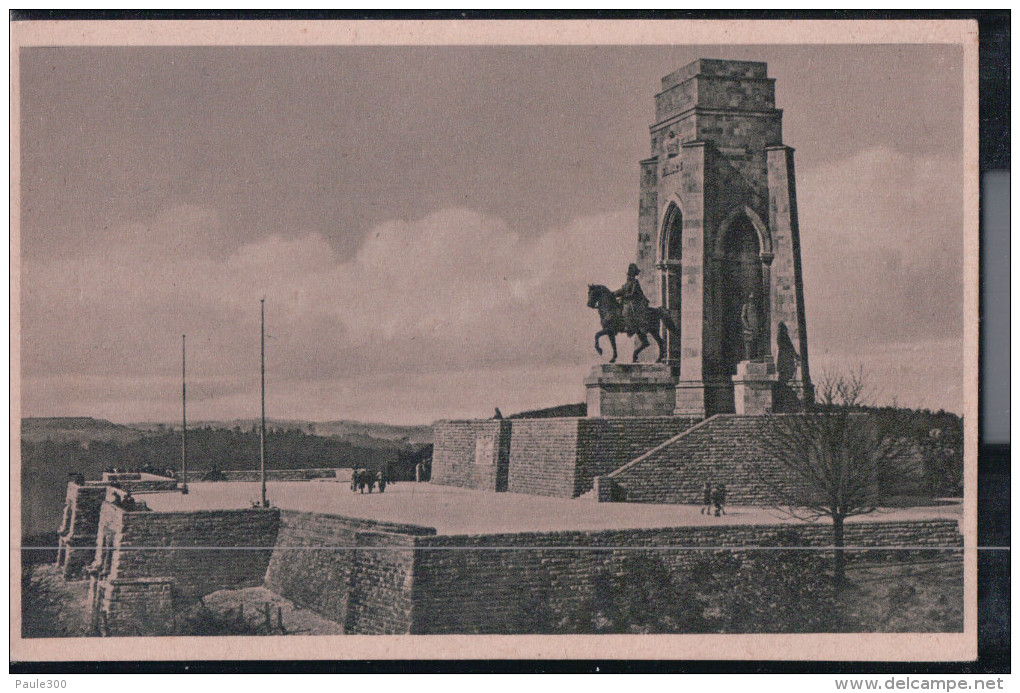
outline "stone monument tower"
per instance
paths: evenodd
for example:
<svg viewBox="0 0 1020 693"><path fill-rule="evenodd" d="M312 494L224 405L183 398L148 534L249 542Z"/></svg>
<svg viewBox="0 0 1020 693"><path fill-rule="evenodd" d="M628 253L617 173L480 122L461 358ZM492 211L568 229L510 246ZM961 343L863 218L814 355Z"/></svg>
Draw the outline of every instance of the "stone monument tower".
<svg viewBox="0 0 1020 693"><path fill-rule="evenodd" d="M768 77L766 63L700 59L663 78L661 92L655 96L655 121L651 128L651 157L642 161L637 256L641 285L650 300L666 308L680 327L680 338L667 335L667 363L675 392L672 414L702 416L725 412L756 414L777 410L794 411L813 398L809 372L795 184L793 149L782 143L782 111L775 107L775 80ZM604 389L627 390L627 379L663 382L662 369L651 364L631 373L596 369L586 382L590 411ZM626 415L626 406L600 406L597 401L594 415Z"/></svg>

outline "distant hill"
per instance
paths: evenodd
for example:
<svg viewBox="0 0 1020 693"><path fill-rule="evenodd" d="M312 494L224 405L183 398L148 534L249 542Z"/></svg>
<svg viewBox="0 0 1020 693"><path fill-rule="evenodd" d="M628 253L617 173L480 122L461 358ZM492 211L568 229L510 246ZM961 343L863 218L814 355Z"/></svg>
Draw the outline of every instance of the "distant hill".
<svg viewBox="0 0 1020 693"><path fill-rule="evenodd" d="M410 426L403 426L347 420L334 421L309 423L310 428L307 432L322 436L360 437L405 442L412 444L432 444L432 429L430 425Z"/></svg>
<svg viewBox="0 0 1020 693"><path fill-rule="evenodd" d="M283 431L300 431L307 434L325 437L338 437L371 447L381 441L400 442L415 445L432 443L432 434L431 425L405 426L347 420L341 420L321 422L269 418L266 422L268 430ZM211 428L216 429L250 431L261 423L256 419L189 421L189 428ZM180 424L142 422L129 424L131 428L153 433L161 433L171 430L179 430Z"/></svg>
<svg viewBox="0 0 1020 693"><path fill-rule="evenodd" d="M103 470L115 466L130 470L147 467L177 469L181 461L181 439L179 426L155 423L124 426L89 417L24 419L21 449L22 533L26 540L51 542L60 519L69 473L79 473L90 479L100 478ZM394 479L413 478L414 464L431 454L431 444L418 441L431 438L429 427L406 427L340 422L322 425L334 435L309 432L310 426L319 431L319 423L267 420L266 459L267 469L293 469L323 467L365 467L373 470L388 469ZM189 422L189 468L193 471L256 469L259 461L259 437L254 420Z"/></svg>
<svg viewBox="0 0 1020 693"><path fill-rule="evenodd" d="M74 442L79 443L106 442L129 443L140 439L145 436L146 432L131 427L113 423L104 419L97 419L90 417L31 417L22 419L22 442L35 443L49 441L56 443Z"/></svg>

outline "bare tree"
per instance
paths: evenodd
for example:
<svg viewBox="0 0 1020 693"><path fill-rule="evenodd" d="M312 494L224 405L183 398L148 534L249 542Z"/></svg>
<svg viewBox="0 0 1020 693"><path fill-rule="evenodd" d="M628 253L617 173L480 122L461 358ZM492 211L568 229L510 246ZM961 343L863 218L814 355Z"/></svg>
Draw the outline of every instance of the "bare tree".
<svg viewBox="0 0 1020 693"><path fill-rule="evenodd" d="M857 409L873 405L872 399L879 393L861 363L846 371L826 370L815 385L815 395L821 408L828 409L835 407L842 407L852 409Z"/></svg>
<svg viewBox="0 0 1020 693"><path fill-rule="evenodd" d="M845 582L845 521L850 517L876 512L896 497L913 493L918 488L921 467L918 449L908 438L886 429L876 416L860 411L862 397L868 390L867 375L859 367L847 376L826 376L821 383L819 396L824 407L817 412L762 417L761 424L762 458L751 464L751 471L772 497L774 506L789 517L812 522L826 516L833 522L834 579L837 584Z"/></svg>

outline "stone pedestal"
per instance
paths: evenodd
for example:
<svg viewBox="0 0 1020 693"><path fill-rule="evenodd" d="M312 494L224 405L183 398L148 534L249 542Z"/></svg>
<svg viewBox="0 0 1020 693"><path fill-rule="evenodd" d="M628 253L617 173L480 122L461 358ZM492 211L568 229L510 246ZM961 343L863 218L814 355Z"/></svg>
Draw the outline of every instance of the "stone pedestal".
<svg viewBox="0 0 1020 693"><path fill-rule="evenodd" d="M585 380L587 411L588 417L649 416L673 416L676 402L676 380L670 367L664 364L602 364L594 367Z"/></svg>
<svg viewBox="0 0 1020 693"><path fill-rule="evenodd" d="M733 380L727 379L712 378L704 380L679 380L676 386L676 404L673 415L680 416L691 416L704 417L721 413L733 413Z"/></svg>
<svg viewBox="0 0 1020 693"><path fill-rule="evenodd" d="M737 372L733 379L735 412L739 415L759 415L773 412L773 389L777 379L775 365L771 359L749 361L740 361L737 366Z"/></svg>

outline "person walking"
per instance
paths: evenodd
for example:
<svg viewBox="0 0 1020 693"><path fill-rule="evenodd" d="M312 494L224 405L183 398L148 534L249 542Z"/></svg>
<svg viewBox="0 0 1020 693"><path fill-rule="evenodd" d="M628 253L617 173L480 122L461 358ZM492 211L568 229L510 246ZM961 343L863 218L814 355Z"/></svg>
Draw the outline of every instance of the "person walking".
<svg viewBox="0 0 1020 693"><path fill-rule="evenodd" d="M712 504L712 484L710 481L705 483L703 489L703 502L700 511L701 514L711 514Z"/></svg>
<svg viewBox="0 0 1020 693"><path fill-rule="evenodd" d="M715 487L712 496L712 501L715 507L715 516L718 517L726 514L724 508L727 493L725 484L720 484Z"/></svg>

